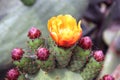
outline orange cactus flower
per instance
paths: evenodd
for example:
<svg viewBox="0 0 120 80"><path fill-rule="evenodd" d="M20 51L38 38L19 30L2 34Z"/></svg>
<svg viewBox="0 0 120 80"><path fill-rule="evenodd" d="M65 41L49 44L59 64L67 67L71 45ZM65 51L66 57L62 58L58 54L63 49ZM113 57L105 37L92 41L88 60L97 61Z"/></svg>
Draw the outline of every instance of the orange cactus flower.
<svg viewBox="0 0 120 80"><path fill-rule="evenodd" d="M70 15L59 15L56 17L52 17L52 18L48 20L48 29L52 38L56 43L58 46L65 47L70 47L74 45L78 40L81 36L82 34L82 30L80 24L81 24L81 20L78 24L78 26L76 20Z"/></svg>

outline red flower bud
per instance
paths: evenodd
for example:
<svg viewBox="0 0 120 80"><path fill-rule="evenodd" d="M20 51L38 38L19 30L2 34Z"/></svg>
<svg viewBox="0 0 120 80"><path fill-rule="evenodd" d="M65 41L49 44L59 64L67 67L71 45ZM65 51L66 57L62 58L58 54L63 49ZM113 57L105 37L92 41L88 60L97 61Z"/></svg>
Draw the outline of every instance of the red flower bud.
<svg viewBox="0 0 120 80"><path fill-rule="evenodd" d="M96 61L100 62L104 60L104 55L102 50L97 50L99 51L95 51L93 54L93 58L94 57Z"/></svg>
<svg viewBox="0 0 120 80"><path fill-rule="evenodd" d="M34 27L32 27L28 32L28 36L30 39L34 39L39 38L41 34L40 30Z"/></svg>
<svg viewBox="0 0 120 80"><path fill-rule="evenodd" d="M39 60L44 61L48 59L49 55L50 54L48 49L44 48L39 48L37 51L37 56Z"/></svg>
<svg viewBox="0 0 120 80"><path fill-rule="evenodd" d="M20 60L22 57L24 53L24 51L20 48L14 48L11 53L13 61L14 60Z"/></svg>
<svg viewBox="0 0 120 80"><path fill-rule="evenodd" d="M7 72L7 76L8 80L17 80L17 78L18 78L20 73L19 73L18 69L14 68L12 69L11 69Z"/></svg>
<svg viewBox="0 0 120 80"><path fill-rule="evenodd" d="M86 49L90 49L92 46L92 41L90 37L86 36L87 37L82 37L79 42L78 44L81 48Z"/></svg>

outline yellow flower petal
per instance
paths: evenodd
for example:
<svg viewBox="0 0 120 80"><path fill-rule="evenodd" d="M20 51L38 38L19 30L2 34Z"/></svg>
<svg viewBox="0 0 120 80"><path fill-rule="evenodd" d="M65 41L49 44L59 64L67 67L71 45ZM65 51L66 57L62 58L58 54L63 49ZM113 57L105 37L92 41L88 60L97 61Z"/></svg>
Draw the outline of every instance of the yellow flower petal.
<svg viewBox="0 0 120 80"><path fill-rule="evenodd" d="M76 43L81 36L82 34L82 30L80 26L81 22L80 20L77 26L77 24L76 20L70 15L59 15L56 17L52 17L52 18L48 20L48 29L53 40L55 41L58 46L65 47L70 47Z"/></svg>

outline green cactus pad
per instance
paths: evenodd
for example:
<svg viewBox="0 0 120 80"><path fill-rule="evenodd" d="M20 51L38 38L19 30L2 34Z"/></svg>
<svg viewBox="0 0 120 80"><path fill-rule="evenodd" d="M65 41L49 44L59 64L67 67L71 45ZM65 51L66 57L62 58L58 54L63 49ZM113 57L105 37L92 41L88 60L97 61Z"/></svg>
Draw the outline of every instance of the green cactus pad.
<svg viewBox="0 0 120 80"><path fill-rule="evenodd" d="M51 54L48 59L49 60L43 61L37 60L37 62L42 70L46 71L47 72L53 70L55 67L55 60L53 56Z"/></svg>
<svg viewBox="0 0 120 80"><path fill-rule="evenodd" d="M56 45L54 41L53 41L51 37L49 37L48 40L49 47L50 51L55 57L57 63L57 67L60 68L66 67L68 64L71 58L72 54L72 48L63 48Z"/></svg>
<svg viewBox="0 0 120 80"><path fill-rule="evenodd" d="M66 69L56 69L51 72L49 72L47 73L41 70L40 70L38 74L29 80L83 80L81 76L79 75L81 74L77 74L73 72L69 71Z"/></svg>
<svg viewBox="0 0 120 80"><path fill-rule="evenodd" d="M102 68L103 64L102 62L98 62L93 58L91 58L89 62L90 63L87 63L86 67L84 69L80 74L84 80L93 80L100 72Z"/></svg>
<svg viewBox="0 0 120 80"><path fill-rule="evenodd" d="M40 39L30 40L28 42L28 47L29 47L33 50L38 49L36 48L40 48L39 47L44 45L44 41L46 41L42 38L38 38Z"/></svg>
<svg viewBox="0 0 120 80"><path fill-rule="evenodd" d="M88 58L90 54L91 50L85 50L81 48L78 46L76 46L74 50L72 59L69 66L68 67L69 70L77 72L81 72L80 71L85 64L88 60Z"/></svg>
<svg viewBox="0 0 120 80"><path fill-rule="evenodd" d="M57 63L57 67L61 67L59 68L66 67L67 66L71 58L72 54L72 53L71 49L64 49L56 46L56 48L55 46L53 50L56 52L54 53Z"/></svg>
<svg viewBox="0 0 120 80"><path fill-rule="evenodd" d="M29 74L33 74L37 73L40 68L36 61L30 58L27 58L26 57L22 58L20 61L15 61L14 63L20 70L21 71Z"/></svg>

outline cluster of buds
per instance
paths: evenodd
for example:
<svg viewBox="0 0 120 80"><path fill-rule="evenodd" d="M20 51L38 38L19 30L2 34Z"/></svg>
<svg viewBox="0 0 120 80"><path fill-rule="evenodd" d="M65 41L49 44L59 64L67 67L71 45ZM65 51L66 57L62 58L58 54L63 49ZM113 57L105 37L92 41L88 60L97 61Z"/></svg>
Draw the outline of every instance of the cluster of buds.
<svg viewBox="0 0 120 80"><path fill-rule="evenodd" d="M41 43L42 45L44 41L43 42L43 38L40 38L41 34L41 31L35 27L32 27L28 32L28 37L30 40L28 41L28 45L31 49L30 50L26 50L21 48L15 48L11 51L11 55L13 62L16 66L16 68L10 69L7 73L6 78L7 76L7 80L19 80L21 78L22 80L26 80L27 79L24 74L24 76L25 77L20 77L23 76L23 74L28 73L33 74L34 72L35 74L37 70L38 72L39 66L34 60L35 59L43 61L47 60L50 54L48 49L44 47L40 47ZM36 66L37 65L36 69L34 66ZM35 68L36 70L33 69ZM33 52L34 51L36 52ZM26 70L27 69L29 70Z"/></svg>
<svg viewBox="0 0 120 80"><path fill-rule="evenodd" d="M45 71L51 71L55 68L60 68L58 67L67 68L72 71L76 72L80 72L80 74L83 78L85 80L91 80L96 77L96 73L97 75L101 70L103 65L104 55L102 51L103 50L96 50L92 51L92 46L93 44L91 38L88 36L82 37L82 29L80 25L81 25L81 21L79 21L78 26L76 20L70 15L60 15L56 17L52 17L49 21L48 19L48 29L50 33L50 37L48 39L44 39L41 35L42 35L41 31L37 28L36 27L32 27L28 32L28 36L29 40L27 41L29 49L15 48L12 50L11 54L13 61L13 62L16 66L16 68L9 70L6 77L7 77L8 80L19 80L20 77L26 74L34 74L36 73L41 69ZM28 78L29 77L24 76L22 80L24 80ZM106 78L103 80L107 80Z"/></svg>

